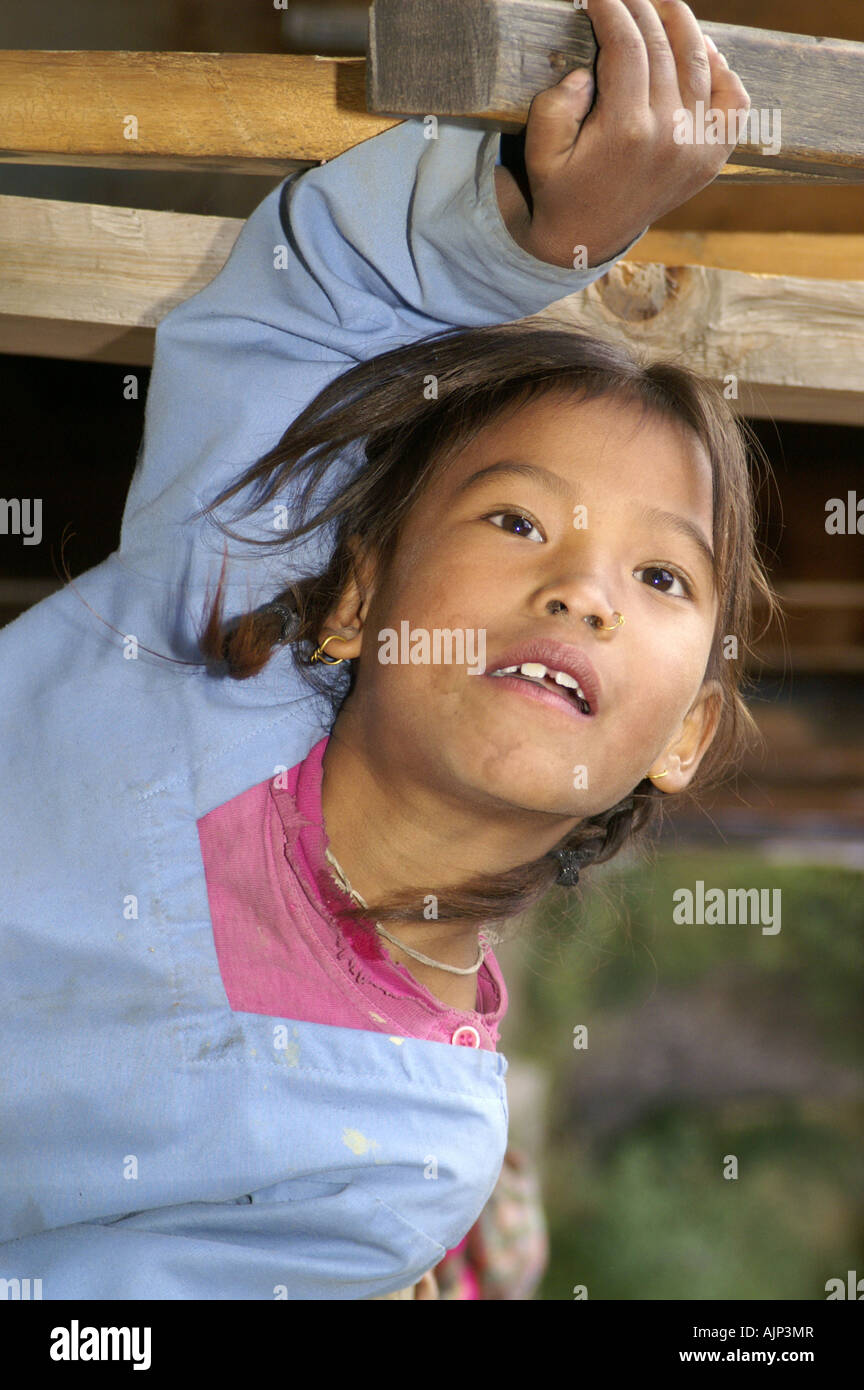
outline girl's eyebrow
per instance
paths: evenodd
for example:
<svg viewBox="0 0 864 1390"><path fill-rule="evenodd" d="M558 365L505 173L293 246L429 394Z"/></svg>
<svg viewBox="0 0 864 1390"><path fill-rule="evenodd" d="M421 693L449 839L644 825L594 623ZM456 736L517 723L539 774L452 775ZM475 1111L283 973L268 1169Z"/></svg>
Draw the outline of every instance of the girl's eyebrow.
<svg viewBox="0 0 864 1390"><path fill-rule="evenodd" d="M567 483L560 475L540 466L516 460L503 460L480 469L471 474L456 487L454 495L459 496L491 475L508 473L532 478L556 495L571 503L573 494ZM651 525L663 525L694 543L705 561L715 582L717 573L715 556L711 546L700 528L685 517L659 508L644 508L637 515L635 520Z"/></svg>
<svg viewBox="0 0 864 1390"><path fill-rule="evenodd" d="M462 481L455 490L454 496L460 495L486 478L489 474L510 473L533 478L558 496L568 501L572 501L573 494L565 481L557 474L540 466L514 460L503 460L478 470Z"/></svg>
<svg viewBox="0 0 864 1390"><path fill-rule="evenodd" d="M688 539L695 544L709 567L712 577L716 581L717 570L714 552L700 528L683 516L656 508L647 508L640 511L636 520L651 525L662 525Z"/></svg>

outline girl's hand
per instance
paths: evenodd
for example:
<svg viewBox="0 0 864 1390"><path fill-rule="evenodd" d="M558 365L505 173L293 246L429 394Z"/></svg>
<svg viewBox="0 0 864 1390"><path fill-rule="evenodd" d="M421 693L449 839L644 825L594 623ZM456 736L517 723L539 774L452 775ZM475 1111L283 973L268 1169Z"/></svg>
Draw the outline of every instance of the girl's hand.
<svg viewBox="0 0 864 1390"><path fill-rule="evenodd" d="M597 100L588 115L595 86L589 72L584 89L572 73L532 100L525 135L525 161L531 196L530 208L509 171L496 168L496 188L503 218L511 235L523 249L540 260L567 267L595 266L615 257L647 226L691 197L712 181L735 147L737 126L727 113L750 110L750 99L739 78L702 34L691 8L680 0L588 0L584 6L594 28L597 45ZM687 107L694 116L693 129L700 134L704 128L695 110L698 101L724 114L723 134L733 137L726 143L677 143L675 112ZM582 260L576 248L586 248Z"/></svg>

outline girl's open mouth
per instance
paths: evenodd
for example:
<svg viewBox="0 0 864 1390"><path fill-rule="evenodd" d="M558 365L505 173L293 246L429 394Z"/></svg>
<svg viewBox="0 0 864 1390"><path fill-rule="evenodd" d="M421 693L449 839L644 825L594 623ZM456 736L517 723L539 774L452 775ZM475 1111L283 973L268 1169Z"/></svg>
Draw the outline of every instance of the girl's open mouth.
<svg viewBox="0 0 864 1390"><path fill-rule="evenodd" d="M521 667L511 667L488 673L488 678L496 680L503 686L545 703L552 708L559 708L572 717L591 718L591 709L578 684L573 678L562 673L552 674L541 663L523 663Z"/></svg>

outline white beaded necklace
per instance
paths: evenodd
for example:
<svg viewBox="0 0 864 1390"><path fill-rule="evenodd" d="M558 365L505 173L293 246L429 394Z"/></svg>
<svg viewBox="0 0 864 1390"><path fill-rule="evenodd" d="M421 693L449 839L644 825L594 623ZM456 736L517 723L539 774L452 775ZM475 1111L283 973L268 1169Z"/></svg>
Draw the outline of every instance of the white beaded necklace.
<svg viewBox="0 0 864 1390"><path fill-rule="evenodd" d="M499 943L502 938L497 932L487 929L478 932L478 958L474 965L464 968L438 962L400 942L386 931L380 923L375 922L376 931L405 953L424 964L456 974L466 975L478 972L490 947ZM362 897L353 890L345 874L329 847L325 848L325 855L334 870L334 879L343 890L361 907L368 910L368 905Z"/></svg>

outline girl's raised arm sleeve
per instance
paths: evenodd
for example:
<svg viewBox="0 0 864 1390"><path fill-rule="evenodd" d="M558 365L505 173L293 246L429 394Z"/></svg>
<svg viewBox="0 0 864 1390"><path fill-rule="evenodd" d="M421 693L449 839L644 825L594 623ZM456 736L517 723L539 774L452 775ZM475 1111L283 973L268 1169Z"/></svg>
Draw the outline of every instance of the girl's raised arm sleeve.
<svg viewBox="0 0 864 1390"><path fill-rule="evenodd" d="M500 133L440 121L437 138L427 140L423 121L405 121L325 164L293 176L273 190L246 221L224 268L205 289L168 314L158 328L142 445L123 520L120 556L136 572L164 582L182 579L188 593L199 590L223 542L213 530L192 524L191 514L276 444L292 420L336 375L362 360L443 329L506 322L529 315L602 277L613 261L583 270L561 268L532 258L509 236L498 206L494 178Z"/></svg>
<svg viewBox="0 0 864 1390"><path fill-rule="evenodd" d="M499 134L440 123L437 140L425 140L423 121L409 121L275 188L248 219L224 268L207 288L167 315L158 329L142 446L126 506L118 551L0 631L0 725L5 795L0 791L0 1289L38 1278L45 1298L368 1298L412 1284L466 1234L492 1192L506 1146L505 1060L498 1052L230 1009L216 949L198 827L200 817L301 761L333 725L331 703L309 687L288 643L250 680L217 679L204 667L194 640L207 595L219 574L224 536L194 514L272 447L319 390L357 362L449 327L480 326L526 316L598 278L606 266L571 272L534 260L513 243L499 213L493 181ZM282 546L234 559L239 543L229 541L228 614L273 596L287 560ZM262 906L262 930L277 930Z"/></svg>

